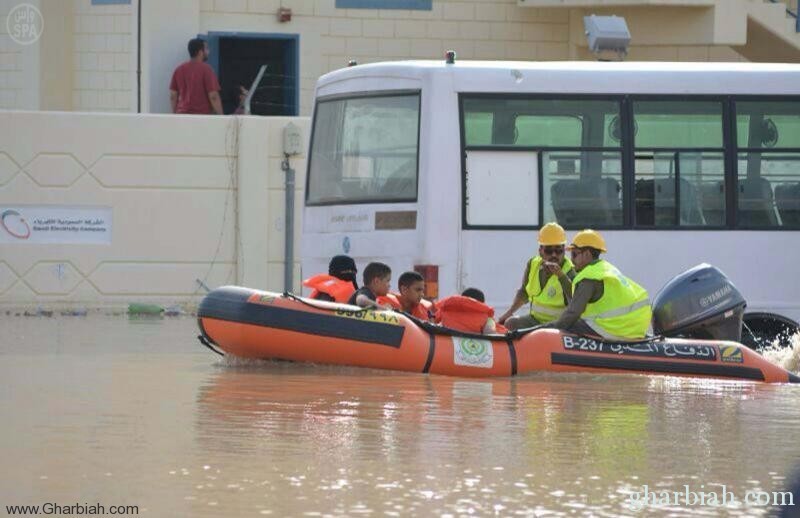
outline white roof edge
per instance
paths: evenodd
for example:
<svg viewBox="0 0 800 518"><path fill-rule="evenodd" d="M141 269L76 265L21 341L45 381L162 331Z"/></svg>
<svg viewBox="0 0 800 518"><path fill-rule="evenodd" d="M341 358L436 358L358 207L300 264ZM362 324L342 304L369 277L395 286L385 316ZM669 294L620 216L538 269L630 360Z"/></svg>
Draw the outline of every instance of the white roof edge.
<svg viewBox="0 0 800 518"><path fill-rule="evenodd" d="M721 75L747 73L759 75L766 74L784 74L800 81L800 64L733 62L607 62L585 61L475 61L461 60L450 66L443 60L419 60L380 62L353 66L333 71L321 76L317 83L318 88L341 80L371 77L398 77L419 78L424 76L431 77L475 70L484 70L489 74L516 71L523 73L528 72L544 72L558 75L563 74L565 78L571 75L599 72L607 73L606 78L621 75L632 78L641 72L674 74L678 76L704 77L708 81L715 74ZM720 90L727 90L723 85Z"/></svg>

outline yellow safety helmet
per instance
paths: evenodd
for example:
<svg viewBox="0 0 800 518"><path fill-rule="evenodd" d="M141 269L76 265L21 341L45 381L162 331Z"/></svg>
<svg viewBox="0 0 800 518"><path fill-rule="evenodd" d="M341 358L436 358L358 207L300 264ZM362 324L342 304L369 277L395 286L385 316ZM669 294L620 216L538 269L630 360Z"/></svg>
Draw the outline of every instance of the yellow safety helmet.
<svg viewBox="0 0 800 518"><path fill-rule="evenodd" d="M539 245L547 246L550 245L565 245L567 241L566 234L563 228L558 223L550 222L541 227L538 236L538 241Z"/></svg>
<svg viewBox="0 0 800 518"><path fill-rule="evenodd" d="M576 234L568 248L571 249L589 247L599 250L602 252L607 252L606 245L604 239L599 232L589 229L580 231Z"/></svg>

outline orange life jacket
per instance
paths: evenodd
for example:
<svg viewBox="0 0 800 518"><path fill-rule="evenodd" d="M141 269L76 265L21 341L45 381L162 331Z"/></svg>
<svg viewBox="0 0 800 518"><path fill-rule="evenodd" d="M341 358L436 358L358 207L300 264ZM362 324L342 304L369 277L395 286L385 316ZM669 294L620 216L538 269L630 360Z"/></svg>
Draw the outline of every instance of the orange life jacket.
<svg viewBox="0 0 800 518"><path fill-rule="evenodd" d="M415 317L425 321L430 321L430 316L429 312L432 308L432 302L422 299L412 310L410 314ZM399 300L399 295L395 293L388 293L387 295L377 297L377 304L388 305L400 311L404 311L401 303Z"/></svg>
<svg viewBox="0 0 800 518"><path fill-rule="evenodd" d="M390 306L397 310L402 310L402 306L397 297L397 294L391 292L383 296L378 296L376 300L377 303L386 306Z"/></svg>
<svg viewBox="0 0 800 518"><path fill-rule="evenodd" d="M416 305L411 313L414 316L422 320L428 321L431 319L431 315L433 311L433 303L425 299L421 299L420 303Z"/></svg>
<svg viewBox="0 0 800 518"><path fill-rule="evenodd" d="M469 297L458 295L454 295L441 300L435 303L436 313L435 321L446 327L468 332L479 334L483 333L483 328L488 318L494 316L494 310L485 304Z"/></svg>
<svg viewBox="0 0 800 518"><path fill-rule="evenodd" d="M324 293L332 297L336 302L345 303L349 300L350 296L355 292L355 288L352 282L340 279L327 274L319 274L303 281L303 285L314 290L309 297L313 298L317 298L320 293Z"/></svg>

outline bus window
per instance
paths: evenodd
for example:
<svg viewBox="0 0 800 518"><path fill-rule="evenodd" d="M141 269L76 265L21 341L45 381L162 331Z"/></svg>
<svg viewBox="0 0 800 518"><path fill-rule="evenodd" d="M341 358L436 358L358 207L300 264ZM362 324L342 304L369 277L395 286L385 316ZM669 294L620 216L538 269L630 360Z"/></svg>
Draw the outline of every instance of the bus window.
<svg viewBox="0 0 800 518"><path fill-rule="evenodd" d="M543 195L544 221L557 221L567 228L580 228L587 227L602 228L622 225L621 179L621 152L588 151L580 152L555 151L542 154L544 186ZM587 170L581 168L590 164L597 169Z"/></svg>
<svg viewBox="0 0 800 518"><path fill-rule="evenodd" d="M635 207L636 226L668 227L685 226L724 226L725 220L724 160L722 101L634 101Z"/></svg>
<svg viewBox="0 0 800 518"><path fill-rule="evenodd" d="M800 147L800 101L738 101L736 105L738 195L737 226L741 228L788 227L800 228L800 153L793 152Z"/></svg>
<svg viewBox="0 0 800 518"><path fill-rule="evenodd" d="M466 142L476 146L487 146L492 144L492 132L493 114L490 112L480 112L476 111L465 113L465 118Z"/></svg>
<svg viewBox="0 0 800 518"><path fill-rule="evenodd" d="M316 107L310 157L307 205L381 202L415 201L417 194L419 116L420 96L415 93L326 100L321 100Z"/></svg>
<svg viewBox="0 0 800 518"><path fill-rule="evenodd" d="M516 143L523 146L542 146L551 147L580 145L583 127L582 120L575 116L554 116L518 115L515 120Z"/></svg>
<svg viewBox="0 0 800 518"><path fill-rule="evenodd" d="M532 154L506 151L470 151L467 157L467 224L475 226L534 226L539 223L537 206L531 200L538 200L538 174L536 157Z"/></svg>
<svg viewBox="0 0 800 518"><path fill-rule="evenodd" d="M603 99L550 99L492 96L465 96L462 101L466 156L466 202L467 225L526 226L537 225L539 218L535 201L539 199L537 175L541 174L543 188L541 195L543 216L546 221L557 220L563 225L574 228L588 226L617 227L622 225L621 180L621 145L618 126L611 122L619 120L619 101ZM514 192L513 200L508 199L508 192Z"/></svg>
<svg viewBox="0 0 800 518"><path fill-rule="evenodd" d="M610 127L605 123L608 116L618 116L619 106L616 101L601 100L545 99L482 97L465 97L463 103L466 147L507 146L545 148L556 147L618 147L620 142L607 137Z"/></svg>

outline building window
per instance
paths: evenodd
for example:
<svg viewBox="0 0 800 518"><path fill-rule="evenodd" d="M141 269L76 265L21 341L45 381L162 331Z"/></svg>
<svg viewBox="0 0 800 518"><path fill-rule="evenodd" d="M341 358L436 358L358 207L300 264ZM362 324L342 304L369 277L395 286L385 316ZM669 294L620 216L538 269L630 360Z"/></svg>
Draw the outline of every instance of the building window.
<svg viewBox="0 0 800 518"><path fill-rule="evenodd" d="M91 5L127 5L131 4L131 0L91 0Z"/></svg>
<svg viewBox="0 0 800 518"><path fill-rule="evenodd" d="M432 10L432 0L336 0L336 8L376 9L399 9L422 10Z"/></svg>

